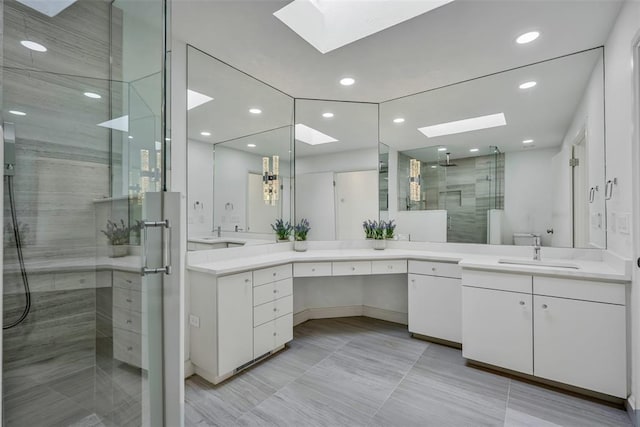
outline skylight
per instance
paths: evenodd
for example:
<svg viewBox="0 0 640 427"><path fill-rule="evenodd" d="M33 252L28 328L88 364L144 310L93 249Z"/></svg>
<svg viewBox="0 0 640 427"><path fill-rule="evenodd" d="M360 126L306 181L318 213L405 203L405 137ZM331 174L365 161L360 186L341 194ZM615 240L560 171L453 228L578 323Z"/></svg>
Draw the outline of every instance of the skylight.
<svg viewBox="0 0 640 427"><path fill-rule="evenodd" d="M369 1L304 0L294 0L286 6L275 12L275 16L305 40L322 53L326 53L378 32L430 11L448 3L454 0L432 0L410 1L385 0Z"/></svg>
<svg viewBox="0 0 640 427"><path fill-rule="evenodd" d="M17 0L18 2L46 15L50 17L54 17L55 16L68 7L73 4L77 0Z"/></svg>
<svg viewBox="0 0 640 427"><path fill-rule="evenodd" d="M418 130L428 137L435 137L461 133L496 127L502 126L506 126L506 120L503 112L497 114L489 115L455 121L418 128Z"/></svg>
<svg viewBox="0 0 640 427"><path fill-rule="evenodd" d="M128 132L129 128L129 116L125 115L114 119L103 122L98 124L98 126L109 128L120 131Z"/></svg>
<svg viewBox="0 0 640 427"><path fill-rule="evenodd" d="M187 109L190 110L206 103L214 99L214 98L192 90L188 89L187 92Z"/></svg>
<svg viewBox="0 0 640 427"><path fill-rule="evenodd" d="M338 142L338 140L319 131L303 124L295 124L295 139L301 142L311 145L316 145L329 143L334 142Z"/></svg>

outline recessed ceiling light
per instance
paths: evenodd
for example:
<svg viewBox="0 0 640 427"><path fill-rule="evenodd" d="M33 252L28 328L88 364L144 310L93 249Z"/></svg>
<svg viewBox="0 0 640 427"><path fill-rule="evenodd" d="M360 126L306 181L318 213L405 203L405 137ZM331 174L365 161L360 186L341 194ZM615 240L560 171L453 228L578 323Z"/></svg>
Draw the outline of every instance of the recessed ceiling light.
<svg viewBox="0 0 640 427"><path fill-rule="evenodd" d="M397 118L392 121L395 123L402 123L406 120L403 118Z"/></svg>
<svg viewBox="0 0 640 427"><path fill-rule="evenodd" d="M428 137L434 137L461 133L507 125L504 113L499 113L497 114L483 116L461 120L444 123L418 128L418 130Z"/></svg>
<svg viewBox="0 0 640 427"><path fill-rule="evenodd" d="M316 145L329 143L334 142L338 142L338 140L319 131L303 124L295 124L295 139L304 143L311 145Z"/></svg>
<svg viewBox="0 0 640 427"><path fill-rule="evenodd" d="M529 144L534 142L534 140L532 139L526 139L528 140L523 140L522 143L525 144Z"/></svg>
<svg viewBox="0 0 640 427"><path fill-rule="evenodd" d="M8 112L14 115L21 116L26 116L26 113L21 111L15 110L11 110Z"/></svg>
<svg viewBox="0 0 640 427"><path fill-rule="evenodd" d="M128 139L133 139L134 137L130 135L129 134Z"/></svg>
<svg viewBox="0 0 640 427"><path fill-rule="evenodd" d="M23 46L31 50L39 52L46 52L47 48L41 44L32 41L26 40L24 40L20 42L22 46Z"/></svg>
<svg viewBox="0 0 640 427"><path fill-rule="evenodd" d="M432 165L431 168L434 169L438 167L436 165Z"/></svg>
<svg viewBox="0 0 640 427"><path fill-rule="evenodd" d="M441 147L437 149L439 150L438 151L442 152L447 150L447 148L445 147Z"/></svg>
<svg viewBox="0 0 640 427"><path fill-rule="evenodd" d="M103 97L102 96L96 93L92 92L84 92L84 95L89 98L95 99L99 99Z"/></svg>
<svg viewBox="0 0 640 427"><path fill-rule="evenodd" d="M206 103L213 100L214 98L204 94L188 89L187 92L187 109L190 110Z"/></svg>
<svg viewBox="0 0 640 427"><path fill-rule="evenodd" d="M200 134L203 136L211 136L211 133L207 131L202 131Z"/></svg>
<svg viewBox="0 0 640 427"><path fill-rule="evenodd" d="M334 114L330 112L327 112L322 114L322 116L325 118L333 118L334 116Z"/></svg>
<svg viewBox="0 0 640 427"><path fill-rule="evenodd" d="M255 144L249 143L251 144L247 144L247 147L251 148L255 148L256 146L256 144Z"/></svg>
<svg viewBox="0 0 640 427"><path fill-rule="evenodd" d="M249 109L249 111L251 114L261 114L262 112L262 110L258 108L253 108Z"/></svg>
<svg viewBox="0 0 640 427"><path fill-rule="evenodd" d="M519 85L519 88L522 89L527 89L535 87L537 84L537 82L535 81L529 81Z"/></svg>
<svg viewBox="0 0 640 427"><path fill-rule="evenodd" d="M355 79L350 77L345 77L340 80L340 84L344 86L350 86L354 84L355 83Z"/></svg>
<svg viewBox="0 0 640 427"><path fill-rule="evenodd" d="M468 151L472 152L477 152L480 150L477 148L473 148Z"/></svg>
<svg viewBox="0 0 640 427"><path fill-rule="evenodd" d="M535 40L539 37L540 33L536 31L531 31L533 32L528 32L521 35L515 41L519 44L526 44L531 42Z"/></svg>

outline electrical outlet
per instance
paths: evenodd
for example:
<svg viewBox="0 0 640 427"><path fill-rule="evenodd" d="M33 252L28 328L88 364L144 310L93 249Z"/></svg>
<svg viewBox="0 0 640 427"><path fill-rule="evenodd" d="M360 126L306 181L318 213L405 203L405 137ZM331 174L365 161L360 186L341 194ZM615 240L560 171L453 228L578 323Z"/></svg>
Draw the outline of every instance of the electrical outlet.
<svg viewBox="0 0 640 427"><path fill-rule="evenodd" d="M200 327L200 318L196 316L192 315L189 316L189 321L190 325L195 327L198 328Z"/></svg>

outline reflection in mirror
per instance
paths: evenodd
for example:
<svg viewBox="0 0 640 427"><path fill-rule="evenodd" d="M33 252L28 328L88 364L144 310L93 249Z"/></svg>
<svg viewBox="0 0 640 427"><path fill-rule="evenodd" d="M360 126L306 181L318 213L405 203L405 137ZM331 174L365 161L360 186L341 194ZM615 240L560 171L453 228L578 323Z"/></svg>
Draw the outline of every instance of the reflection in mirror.
<svg viewBox="0 0 640 427"><path fill-rule="evenodd" d="M377 219L378 212L378 105L365 103L295 99L295 195L296 219L308 218L311 225L308 240L342 240L363 239L362 222L367 219Z"/></svg>
<svg viewBox="0 0 640 427"><path fill-rule="evenodd" d="M544 246L602 248L606 245L604 182L604 102L602 48L587 51L383 103L380 107L381 166L385 155L388 170L381 169L380 180L387 178L389 192L379 197L389 201L388 212L382 212L380 216L396 219L398 236L423 241L532 245L539 239Z"/></svg>
<svg viewBox="0 0 640 427"><path fill-rule="evenodd" d="M271 87L194 48L188 47L188 232L190 250L224 247L275 240L275 235L271 227L277 218L291 221L292 132L293 99Z"/></svg>

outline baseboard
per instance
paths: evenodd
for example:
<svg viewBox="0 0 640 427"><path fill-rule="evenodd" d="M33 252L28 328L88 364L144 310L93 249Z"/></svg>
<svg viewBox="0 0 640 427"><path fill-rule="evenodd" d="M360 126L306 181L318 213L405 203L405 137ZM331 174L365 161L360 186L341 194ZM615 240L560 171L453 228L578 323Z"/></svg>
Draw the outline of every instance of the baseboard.
<svg viewBox="0 0 640 427"><path fill-rule="evenodd" d="M378 319L400 324L408 325L408 313L405 313L389 310L364 305L363 307L362 316Z"/></svg>
<svg viewBox="0 0 640 427"><path fill-rule="evenodd" d="M628 414L634 427L640 427L640 412L636 410L634 402L635 399L633 395L630 395L625 402L625 407Z"/></svg>
<svg viewBox="0 0 640 427"><path fill-rule="evenodd" d="M305 322L312 319L318 319L344 317L362 316L369 317L406 325L408 321L407 313L403 313L374 307L358 305L352 306L327 307L317 308L308 308L293 314L293 322L294 326Z"/></svg>
<svg viewBox="0 0 640 427"><path fill-rule="evenodd" d="M184 362L184 368L185 378L187 378L195 374L194 366L190 360L188 360Z"/></svg>

